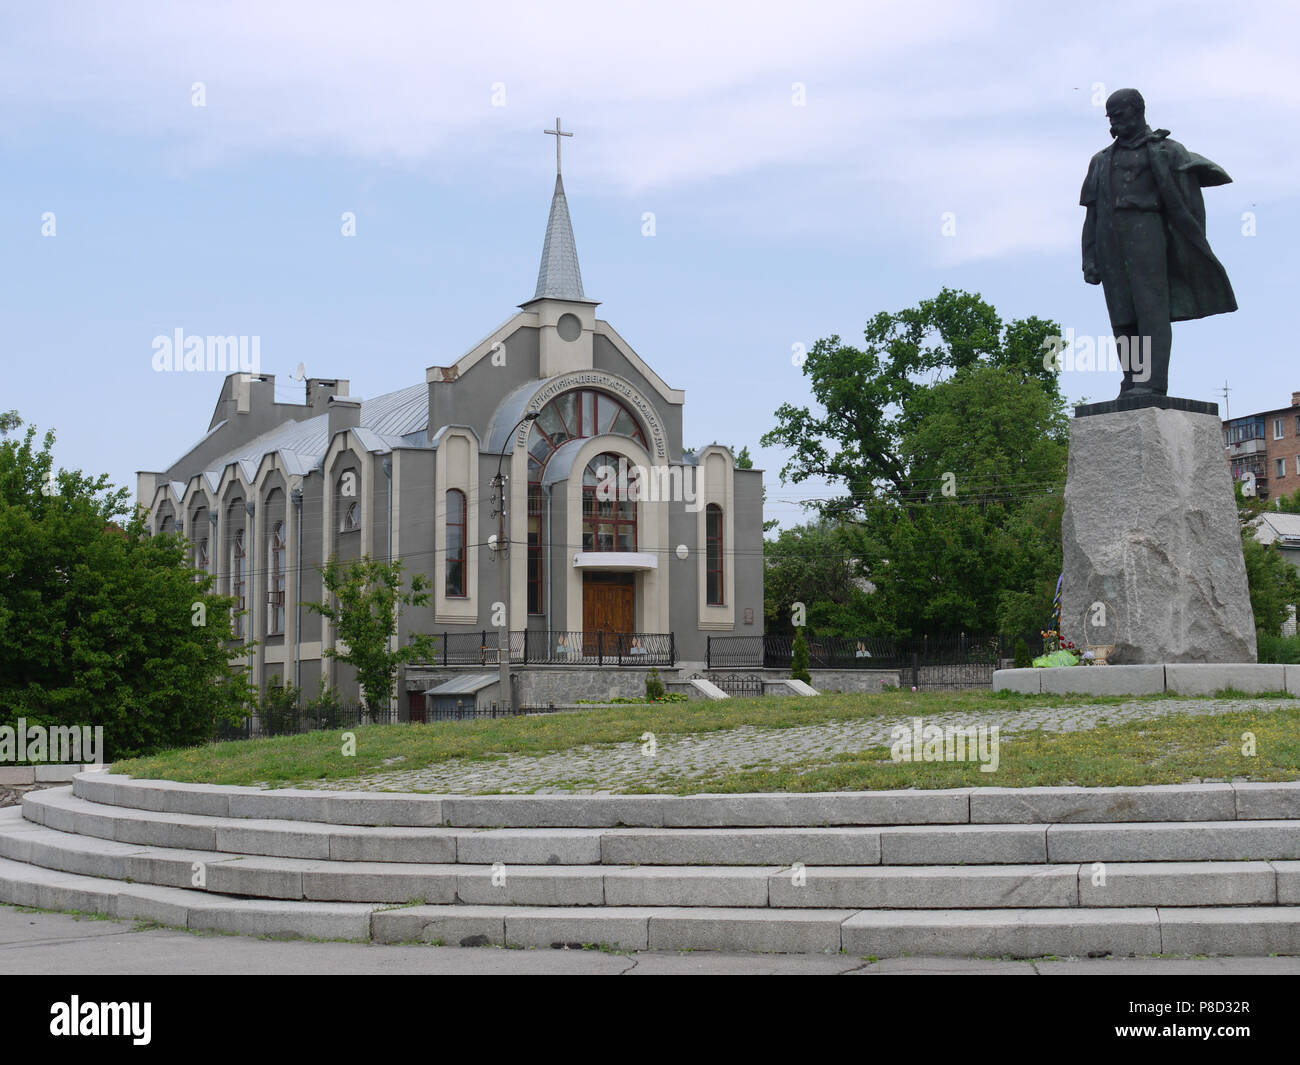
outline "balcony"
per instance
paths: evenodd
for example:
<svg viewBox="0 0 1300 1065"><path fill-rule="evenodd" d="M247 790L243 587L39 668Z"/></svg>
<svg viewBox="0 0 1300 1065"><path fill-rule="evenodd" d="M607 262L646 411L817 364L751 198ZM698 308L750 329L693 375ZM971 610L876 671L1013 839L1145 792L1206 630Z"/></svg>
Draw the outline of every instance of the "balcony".
<svg viewBox="0 0 1300 1065"><path fill-rule="evenodd" d="M1266 439L1261 438L1255 438L1227 445L1227 452L1230 459L1240 458L1256 454L1264 454L1267 449Z"/></svg>

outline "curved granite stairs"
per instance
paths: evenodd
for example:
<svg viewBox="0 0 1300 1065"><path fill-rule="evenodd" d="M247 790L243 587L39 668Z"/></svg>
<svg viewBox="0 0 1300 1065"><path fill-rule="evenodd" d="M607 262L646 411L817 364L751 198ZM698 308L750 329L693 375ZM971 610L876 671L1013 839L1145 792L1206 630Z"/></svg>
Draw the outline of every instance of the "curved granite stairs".
<svg viewBox="0 0 1300 1065"><path fill-rule="evenodd" d="M193 929L288 937L533 947L598 944L620 949L845 952L859 956L958 955L1300 954L1300 783L1099 789L1061 788L705 796L437 796L265 790L134 780L104 773L84 773L70 787L28 793L21 807L0 811L0 901L45 909L87 911Z"/></svg>

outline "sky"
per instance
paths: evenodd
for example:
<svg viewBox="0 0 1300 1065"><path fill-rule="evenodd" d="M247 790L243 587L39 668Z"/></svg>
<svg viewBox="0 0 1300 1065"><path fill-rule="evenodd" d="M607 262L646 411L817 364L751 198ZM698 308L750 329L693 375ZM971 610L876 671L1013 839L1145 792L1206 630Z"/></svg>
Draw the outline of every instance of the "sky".
<svg viewBox="0 0 1300 1065"><path fill-rule="evenodd" d="M450 365L532 297L554 179L556 115L563 119L565 181L586 292L606 319L670 386L686 391L685 443L747 446L767 475L767 516L788 525L806 519L800 502L836 493L820 483L781 484L786 453L758 446L781 403L809 401L795 352L833 334L856 344L870 315L907 308L947 287L979 293L1007 320L1037 315L1085 337L1108 333L1102 292L1081 280L1079 192L1090 156L1110 143L1103 98L1121 86L1142 91L1150 124L1225 168L1234 183L1205 190L1208 238L1237 292L1238 312L1175 326L1170 394L1223 403L1236 415L1289 406L1300 372L1282 329L1300 286L1300 6L1290 3L1158 3L842 2L446 4L287 2L274 3L44 3L0 10L0 407L57 434L56 462L135 488L135 471L166 468L206 432L223 375L154 371L156 336L254 335L283 400L302 399L293 373L350 379L353 396L369 397L422 381L427 365ZM1119 374L1070 370L1060 380L1069 400L1112 398Z"/></svg>

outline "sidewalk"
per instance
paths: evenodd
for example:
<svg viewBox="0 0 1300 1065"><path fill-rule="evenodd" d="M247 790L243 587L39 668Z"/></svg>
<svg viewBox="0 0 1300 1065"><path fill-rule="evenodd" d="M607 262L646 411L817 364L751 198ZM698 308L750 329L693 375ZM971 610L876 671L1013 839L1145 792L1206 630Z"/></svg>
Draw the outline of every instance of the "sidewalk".
<svg viewBox="0 0 1300 1065"><path fill-rule="evenodd" d="M1032 975L1089 974L1158 975L1300 974L1300 958L1282 958L987 960L951 958L905 958L874 962L845 956L641 952L632 954L559 950L524 950L271 941L236 936L200 935L172 929L138 930L133 923L21 910L0 904L0 972L13 975L220 974L446 974L650 975L671 974L907 974Z"/></svg>

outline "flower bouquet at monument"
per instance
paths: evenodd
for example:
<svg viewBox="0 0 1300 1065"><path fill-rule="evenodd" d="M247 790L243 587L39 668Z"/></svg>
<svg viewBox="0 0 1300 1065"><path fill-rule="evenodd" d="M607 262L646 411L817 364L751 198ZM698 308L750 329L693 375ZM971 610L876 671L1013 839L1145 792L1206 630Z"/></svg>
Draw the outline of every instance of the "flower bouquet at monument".
<svg viewBox="0 0 1300 1065"><path fill-rule="evenodd" d="M1063 641L1057 628L1039 632L1044 641L1044 654L1034 659L1032 665L1036 668L1047 668L1079 665L1080 655L1072 641Z"/></svg>

